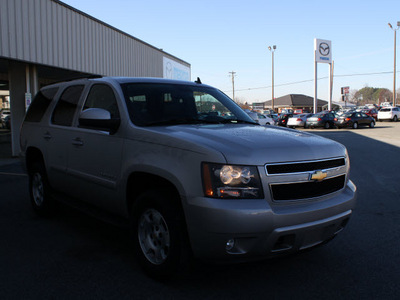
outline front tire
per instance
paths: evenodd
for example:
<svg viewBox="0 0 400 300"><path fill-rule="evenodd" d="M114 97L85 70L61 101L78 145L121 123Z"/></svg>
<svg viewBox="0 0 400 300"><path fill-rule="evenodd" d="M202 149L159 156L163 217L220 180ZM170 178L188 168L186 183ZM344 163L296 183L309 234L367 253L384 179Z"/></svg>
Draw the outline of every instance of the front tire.
<svg viewBox="0 0 400 300"><path fill-rule="evenodd" d="M179 205L174 203L168 196L171 193L158 191L146 191L139 196L136 200L133 213L133 228L132 236L135 247L136 257L140 266L147 275L155 279L162 280L173 276L182 264L182 259L186 257L185 236L186 228L183 218L183 214Z"/></svg>
<svg viewBox="0 0 400 300"><path fill-rule="evenodd" d="M370 125L369 126L370 128L374 128L375 124L375 122L371 121Z"/></svg>
<svg viewBox="0 0 400 300"><path fill-rule="evenodd" d="M50 187L47 178L47 176L43 162L34 162L31 167L29 171L29 190L31 202L34 211L40 216L44 217L48 217L54 214L55 207L55 203L50 194Z"/></svg>
<svg viewBox="0 0 400 300"><path fill-rule="evenodd" d="M393 118L393 122L397 122L398 118L396 114Z"/></svg>

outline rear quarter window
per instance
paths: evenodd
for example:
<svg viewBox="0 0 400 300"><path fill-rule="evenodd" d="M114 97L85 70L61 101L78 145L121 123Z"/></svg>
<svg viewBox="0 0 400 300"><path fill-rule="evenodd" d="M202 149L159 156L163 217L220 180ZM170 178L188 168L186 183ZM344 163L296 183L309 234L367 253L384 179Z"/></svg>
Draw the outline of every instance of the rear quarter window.
<svg viewBox="0 0 400 300"><path fill-rule="evenodd" d="M25 119L26 122L40 122L48 107L58 90L57 86L56 88L45 89L38 92L37 94L30 105L27 113Z"/></svg>

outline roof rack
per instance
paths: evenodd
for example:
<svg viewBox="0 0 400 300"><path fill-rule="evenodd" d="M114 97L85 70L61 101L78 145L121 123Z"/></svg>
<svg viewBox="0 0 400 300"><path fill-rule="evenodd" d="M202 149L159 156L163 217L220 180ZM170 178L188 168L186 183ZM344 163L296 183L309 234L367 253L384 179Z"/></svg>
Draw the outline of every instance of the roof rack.
<svg viewBox="0 0 400 300"><path fill-rule="evenodd" d="M88 74L90 75L84 75L79 77L79 76L72 77L57 81L52 82L47 85L54 84L55 84L63 82L67 82L75 80L84 79L90 79L103 78L103 76L102 75L98 75L92 74L94 75Z"/></svg>

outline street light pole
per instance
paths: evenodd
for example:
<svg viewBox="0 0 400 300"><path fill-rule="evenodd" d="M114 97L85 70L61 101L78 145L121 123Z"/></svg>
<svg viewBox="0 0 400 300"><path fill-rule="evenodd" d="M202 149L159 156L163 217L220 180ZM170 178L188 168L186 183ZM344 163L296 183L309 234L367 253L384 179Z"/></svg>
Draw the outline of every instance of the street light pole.
<svg viewBox="0 0 400 300"><path fill-rule="evenodd" d="M393 106L396 106L396 31L399 29L400 25L400 21L397 22L397 27L395 30L392 26L391 23L388 23L389 27L394 31L394 64L393 81Z"/></svg>
<svg viewBox="0 0 400 300"><path fill-rule="evenodd" d="M234 83L234 79L236 72L232 71L233 72L228 72L231 74L232 80L232 87L233 101L235 101L235 92Z"/></svg>
<svg viewBox="0 0 400 300"><path fill-rule="evenodd" d="M272 110L274 110L274 53L276 49L276 45L271 46L273 47L269 46L268 49L271 51L272 55L272 103L271 101Z"/></svg>

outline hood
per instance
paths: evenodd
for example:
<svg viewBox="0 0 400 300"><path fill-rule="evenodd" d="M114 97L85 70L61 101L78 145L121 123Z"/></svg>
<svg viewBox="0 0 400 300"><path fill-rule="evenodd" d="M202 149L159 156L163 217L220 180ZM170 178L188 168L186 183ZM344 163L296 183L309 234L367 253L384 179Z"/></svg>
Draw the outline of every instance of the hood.
<svg viewBox="0 0 400 300"><path fill-rule="evenodd" d="M154 127L149 129L163 135L167 135L168 139L163 142L164 145L187 150L202 152L202 149L206 148L220 152L226 159L227 163L236 164L263 165L267 163L273 163L293 161L303 161L338 157L346 155L346 150L344 146L334 141L311 134L286 128L282 128L273 126L260 126L241 124L218 124L214 125L183 125L162 127Z"/></svg>

